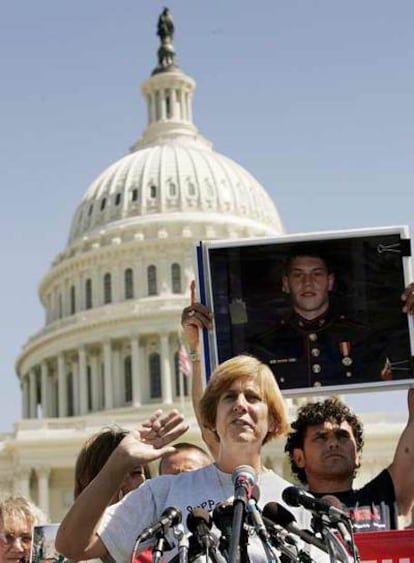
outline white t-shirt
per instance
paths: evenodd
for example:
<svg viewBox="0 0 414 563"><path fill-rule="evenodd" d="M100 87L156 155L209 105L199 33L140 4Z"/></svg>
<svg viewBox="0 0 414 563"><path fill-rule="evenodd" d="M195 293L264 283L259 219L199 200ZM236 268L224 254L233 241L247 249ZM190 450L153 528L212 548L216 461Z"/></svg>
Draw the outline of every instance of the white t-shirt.
<svg viewBox="0 0 414 563"><path fill-rule="evenodd" d="M232 498L234 493L231 474L224 473L212 464L201 469L176 475L165 475L148 480L137 489L131 492L118 503L109 507L105 512L99 525L98 533L111 556L118 563L129 562L137 538L144 529L156 522L167 507L178 507L182 513L182 523L187 533L186 521L189 513L194 507L201 507L209 512L213 510L216 504ZM259 477L258 484L260 492L259 508L272 501L284 504L281 498L282 490L291 484L270 470L264 470ZM254 532L249 538L249 557L252 562L266 562L267 558L263 546ZM308 511L288 507L295 517L300 528L309 528L310 517ZM164 553L164 560L168 562L177 552L176 548ZM312 549L312 557L319 560L315 555ZM148 547L148 543L142 546ZM173 538L172 533L169 538Z"/></svg>

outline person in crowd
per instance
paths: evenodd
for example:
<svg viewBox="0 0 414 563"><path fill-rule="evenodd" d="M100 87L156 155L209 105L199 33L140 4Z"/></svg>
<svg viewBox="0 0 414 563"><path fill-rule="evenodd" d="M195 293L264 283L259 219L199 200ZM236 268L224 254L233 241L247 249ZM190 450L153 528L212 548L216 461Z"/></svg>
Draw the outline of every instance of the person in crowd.
<svg viewBox="0 0 414 563"><path fill-rule="evenodd" d="M75 467L75 477L74 498L76 499L82 491L96 476L101 470L114 450L128 433L128 431L118 426L115 425L104 428L87 439L78 455ZM151 472L148 464L138 465L126 474L119 488L109 502L110 505L119 501L127 494L138 487L147 480L151 478ZM135 559L135 563L150 563L152 560L152 553L150 549L146 549ZM162 411L158 410L153 414L154 419L161 417Z"/></svg>
<svg viewBox="0 0 414 563"><path fill-rule="evenodd" d="M75 466L75 477L74 498L76 498L81 492L96 476L105 464L111 454L121 441L127 435L128 431L115 425L104 428L87 439L78 455ZM111 502L118 502L124 495L138 487L147 479L151 479L151 473L148 464L138 465L126 474L122 483Z"/></svg>
<svg viewBox="0 0 414 563"><path fill-rule="evenodd" d="M160 460L158 469L159 475L173 475L188 471L192 471L203 467L207 465L211 464L212 460L209 454L202 448L194 444L187 442L174 443L174 452L164 455Z"/></svg>
<svg viewBox="0 0 414 563"><path fill-rule="evenodd" d="M156 477L148 481L125 497L117 504L106 509L108 503L118 489L127 471L139 464L147 463L174 451L169 445L172 434L183 433L186 429L181 421L173 425L174 418L164 427L158 430L140 425L125 437L110 457L102 470L87 488L80 494L62 522L57 535L57 545L60 552L72 559L106 558L108 554L116 561L129 561L137 536L147 527L158 520L166 507L176 507L181 510L185 527L187 514L195 507L202 507L210 511L220 502L230 499L234 493L232 474L237 467L247 463L258 475L261 507L269 501L281 501L281 493L289 483L272 471L263 467L261 457L262 445L285 433L288 427L285 402L270 369L252 356L237 356L219 365L212 375L203 394L200 405L200 416L204 426L208 427L217 436L218 451L215 463L194 471ZM261 543L253 532L249 536L249 555L252 562L268 561ZM299 526L309 526L309 518L306 510L292 509ZM176 555L173 549L166 554L167 559Z"/></svg>
<svg viewBox="0 0 414 563"><path fill-rule="evenodd" d="M408 515L413 507L414 495L414 389L408 389L408 421L399 440L392 463L360 489L353 488L353 483L360 461L363 445L363 425L357 416L339 398L331 398L302 406L291 425L292 429L287 438L285 449L289 457L293 474L317 497L336 497L353 518L355 530L360 532L398 529L398 515Z"/></svg>
<svg viewBox="0 0 414 563"><path fill-rule="evenodd" d="M11 561L15 561L20 563L29 562L32 543L32 530L33 526L46 523L47 519L44 513L28 499L22 496L10 496L0 501L0 563L6 563Z"/></svg>

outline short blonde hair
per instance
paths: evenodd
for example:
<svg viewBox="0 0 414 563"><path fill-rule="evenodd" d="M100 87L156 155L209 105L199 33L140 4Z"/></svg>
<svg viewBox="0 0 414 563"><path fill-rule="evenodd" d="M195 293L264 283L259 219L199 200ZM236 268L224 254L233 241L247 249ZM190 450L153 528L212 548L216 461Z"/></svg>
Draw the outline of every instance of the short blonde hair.
<svg viewBox="0 0 414 563"><path fill-rule="evenodd" d="M273 419L275 423L274 429L268 432L263 442L263 444L278 436L285 434L289 428L286 405L278 385L271 370L256 358L248 355L239 355L224 362L215 369L207 385L200 402L200 413L202 425L212 430L215 428L218 402L221 396L236 380L246 378L254 380L259 386L264 401L268 407L269 414Z"/></svg>
<svg viewBox="0 0 414 563"><path fill-rule="evenodd" d="M25 497L21 496L10 496L0 500L0 520L2 523L5 530L7 530L13 526L16 522L20 523L24 522L28 524L30 528L39 524L44 524L48 522L48 519L41 509Z"/></svg>

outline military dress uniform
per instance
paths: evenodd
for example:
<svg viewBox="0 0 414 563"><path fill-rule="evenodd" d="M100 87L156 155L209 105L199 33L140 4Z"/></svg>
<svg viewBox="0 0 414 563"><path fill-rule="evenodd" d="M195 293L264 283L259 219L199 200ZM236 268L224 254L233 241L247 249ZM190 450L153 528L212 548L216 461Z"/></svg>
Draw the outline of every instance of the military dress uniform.
<svg viewBox="0 0 414 563"><path fill-rule="evenodd" d="M337 314L330 311L310 322L296 314L279 321L276 326L250 339L248 350L271 368L281 389L313 387L377 381L381 380L383 370L388 364L385 338L371 329L368 325L348 318L343 314Z"/></svg>

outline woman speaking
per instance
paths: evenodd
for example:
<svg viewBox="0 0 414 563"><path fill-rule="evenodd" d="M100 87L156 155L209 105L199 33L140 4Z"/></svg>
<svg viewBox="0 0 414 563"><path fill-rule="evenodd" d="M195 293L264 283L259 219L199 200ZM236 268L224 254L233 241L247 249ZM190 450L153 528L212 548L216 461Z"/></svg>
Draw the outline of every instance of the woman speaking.
<svg viewBox="0 0 414 563"><path fill-rule="evenodd" d="M56 541L57 549L68 558L75 560L110 557L117 562L128 562L137 540L144 530L151 538L152 524L164 521L169 508L179 509L185 528L187 515L198 507L210 512L221 503L232 498L235 491L231 476L239 466L249 465L257 475L257 484L260 491L259 507L271 501L282 503L281 493L290 483L262 465L261 452L263 444L284 433L288 425L284 400L269 368L252 356L237 356L218 366L207 384L200 403L200 415L202 424L213 432L218 442L216 461L202 469L173 476L168 475L148 480L138 489L130 493L117 504L106 507L127 472L137 465L147 464L174 449L168 444L187 430L180 414L174 411L162 418L150 419L126 436L112 454L101 472L78 497L61 524ZM247 554L251 562L268 561L265 548L252 527L248 534ZM309 527L309 519L305 509L291 509L299 527ZM176 550L172 549L163 555L166 561L175 556ZM139 547L143 549L149 545L144 541ZM314 560L318 558L312 550Z"/></svg>

